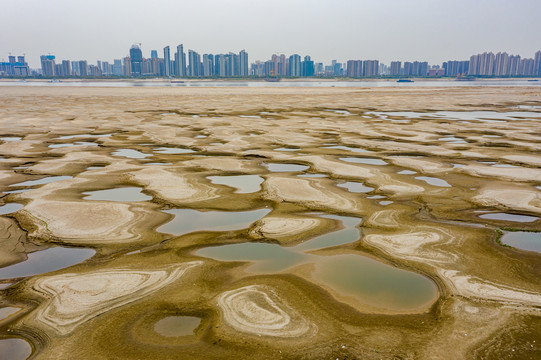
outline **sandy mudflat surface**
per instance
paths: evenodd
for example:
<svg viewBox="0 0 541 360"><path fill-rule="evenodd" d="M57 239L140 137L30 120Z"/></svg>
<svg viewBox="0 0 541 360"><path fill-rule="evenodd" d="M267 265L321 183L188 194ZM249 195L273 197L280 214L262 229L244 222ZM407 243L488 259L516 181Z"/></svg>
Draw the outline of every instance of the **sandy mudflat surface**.
<svg viewBox="0 0 541 360"><path fill-rule="evenodd" d="M31 343L36 359L72 358L181 359L245 359L536 359L541 355L541 254L500 245L499 238L503 231L541 231L541 110L519 109L518 105L541 105L541 92L534 87L408 88L78 88L0 87L0 139L0 169L0 267L40 263L38 251L56 247L91 247L97 254L81 263L28 277L0 279L0 307L23 309L0 323L0 337L18 337ZM378 287L407 272L422 278L438 294L405 311L363 301L363 296L380 296L384 304L402 295L399 285L377 295ZM155 330L156 322L198 317L198 325L183 336L166 336ZM384 263L389 274L345 272L335 257ZM248 267L277 253L284 257L271 260L290 264L275 273L249 272ZM198 256L198 249L219 246L231 261ZM338 280L319 280L323 263L333 264ZM256 182L243 191L227 177L241 175ZM88 200L87 192L106 190L111 199ZM124 198L126 187L144 195L141 199ZM171 221L180 237L158 229ZM245 253L225 246L246 244L253 246ZM358 231L336 219L348 217ZM171 209L186 209L173 220ZM317 239L325 244L311 247L310 240ZM367 285L361 278L381 279Z"/></svg>

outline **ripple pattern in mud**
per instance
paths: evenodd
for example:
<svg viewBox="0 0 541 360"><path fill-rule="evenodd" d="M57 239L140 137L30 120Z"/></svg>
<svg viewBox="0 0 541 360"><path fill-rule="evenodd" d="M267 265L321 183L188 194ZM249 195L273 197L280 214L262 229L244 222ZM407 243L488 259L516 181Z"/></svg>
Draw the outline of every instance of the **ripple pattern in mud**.
<svg viewBox="0 0 541 360"><path fill-rule="evenodd" d="M230 326L239 331L260 335L280 337L298 337L313 334L317 331L317 327L309 322L280 300L276 294L271 290L265 287L257 285L251 285L225 292L220 295L218 299L218 304L222 311L223 320Z"/></svg>
<svg viewBox="0 0 541 360"><path fill-rule="evenodd" d="M34 289L43 294L48 298L38 309L35 315L35 320L54 329L62 335L68 334L81 324L94 317L113 309L137 300L171 283L183 275L186 271L202 262L189 262L178 266L146 271L141 270L119 269L106 270L83 274L64 274L42 278L35 282Z"/></svg>

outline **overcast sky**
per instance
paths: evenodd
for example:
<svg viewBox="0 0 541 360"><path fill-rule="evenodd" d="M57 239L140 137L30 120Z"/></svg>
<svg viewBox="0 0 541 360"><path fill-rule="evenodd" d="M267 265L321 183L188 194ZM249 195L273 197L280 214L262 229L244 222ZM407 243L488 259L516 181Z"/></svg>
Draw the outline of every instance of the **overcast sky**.
<svg viewBox="0 0 541 360"><path fill-rule="evenodd" d="M184 43L185 50L192 49L201 53L223 53L247 49L250 62L267 59L274 53L309 55L316 61L330 62L333 58L343 63L349 59L377 59L387 64L392 60L425 60L434 65L450 59L469 59L470 55L486 51L504 51L526 57L533 57L534 52L541 49L541 0L262 0L89 0L0 0L0 59L25 53L31 67L39 67L39 55L51 53L58 59L87 60L92 63L101 60L109 61L126 56L132 43L141 43L144 57L150 57L150 50L156 49L163 58L163 46Z"/></svg>

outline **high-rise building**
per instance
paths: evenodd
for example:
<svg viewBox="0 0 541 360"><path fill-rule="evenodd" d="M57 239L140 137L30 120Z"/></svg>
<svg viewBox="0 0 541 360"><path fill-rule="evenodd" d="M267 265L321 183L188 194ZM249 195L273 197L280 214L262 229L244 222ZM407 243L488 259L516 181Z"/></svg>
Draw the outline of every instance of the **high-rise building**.
<svg viewBox="0 0 541 360"><path fill-rule="evenodd" d="M142 52L139 44L134 44L130 49L131 72L131 76L140 76L144 73L143 72L142 66L143 60Z"/></svg>
<svg viewBox="0 0 541 360"><path fill-rule="evenodd" d="M294 54L289 57L289 76L294 77L300 77L301 75L301 58L298 54Z"/></svg>
<svg viewBox="0 0 541 360"><path fill-rule="evenodd" d="M214 75L214 56L211 54L204 54L202 58L203 73L202 75L206 77L210 77Z"/></svg>
<svg viewBox="0 0 541 360"><path fill-rule="evenodd" d="M123 74L122 63L121 59L114 59L113 70L113 75L116 76L122 76Z"/></svg>
<svg viewBox="0 0 541 360"><path fill-rule="evenodd" d="M364 60L362 66L362 73L364 77L373 77L378 76L379 65L379 61L377 60Z"/></svg>
<svg viewBox="0 0 541 360"><path fill-rule="evenodd" d="M158 54L157 50L151 50L151 59L158 58Z"/></svg>
<svg viewBox="0 0 541 360"><path fill-rule="evenodd" d="M362 65L362 61L360 60L348 60L347 63L346 73L347 77L354 78L358 78L363 76Z"/></svg>
<svg viewBox="0 0 541 360"><path fill-rule="evenodd" d="M537 76L541 76L541 50L535 53L534 62L534 75Z"/></svg>
<svg viewBox="0 0 541 360"><path fill-rule="evenodd" d="M248 54L245 50L241 50L239 54L239 60L240 64L239 69L239 73L238 75L242 77L245 77L249 75L248 70Z"/></svg>
<svg viewBox="0 0 541 360"><path fill-rule="evenodd" d="M301 65L301 76L306 77L310 77L314 76L315 72L314 62L312 61L310 56L305 56L303 61Z"/></svg>
<svg viewBox="0 0 541 360"><path fill-rule="evenodd" d="M166 77L170 77L172 75L171 68L170 49L169 45L164 48L164 72Z"/></svg>
<svg viewBox="0 0 541 360"><path fill-rule="evenodd" d="M391 64L390 75L393 76L400 76L401 74L401 65L402 65L400 61L392 61Z"/></svg>
<svg viewBox="0 0 541 360"><path fill-rule="evenodd" d="M62 76L70 76L72 75L71 66L71 62L68 60L63 60L62 63L61 67L62 69Z"/></svg>
<svg viewBox="0 0 541 360"><path fill-rule="evenodd" d="M175 68L174 75L180 77L186 77L187 73L186 74L187 69L186 62L186 56L183 49L183 44L181 44L177 46L177 50L175 54L175 61L176 65Z"/></svg>
<svg viewBox="0 0 541 360"><path fill-rule="evenodd" d="M40 56L42 72L43 77L44 76L55 76L55 56L51 55L44 55Z"/></svg>
<svg viewBox="0 0 541 360"><path fill-rule="evenodd" d="M200 55L196 52L192 50L189 50L188 53L188 70L187 72L188 76L193 77L197 77L201 76L200 72L201 64L201 59Z"/></svg>
<svg viewBox="0 0 541 360"><path fill-rule="evenodd" d="M124 63L123 65L124 71L124 75L127 76L131 76L132 74L131 61L130 57L126 57L123 59Z"/></svg>

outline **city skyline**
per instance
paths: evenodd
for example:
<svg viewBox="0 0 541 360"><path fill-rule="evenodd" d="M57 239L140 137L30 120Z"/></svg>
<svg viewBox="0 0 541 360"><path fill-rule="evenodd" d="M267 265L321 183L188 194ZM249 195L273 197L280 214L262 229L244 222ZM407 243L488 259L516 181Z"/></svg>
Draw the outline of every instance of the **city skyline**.
<svg viewBox="0 0 541 360"><path fill-rule="evenodd" d="M276 0L266 8L245 0L223 1L203 0L195 4L175 1L157 0L150 6L144 2L119 0L111 4L102 0L95 0L90 7L81 8L78 3L61 0L52 0L46 3L32 0L5 3L0 18L0 31L6 35L0 41L1 53L26 54L32 68L38 67L39 56L51 52L59 58L87 59L91 64L100 59L124 57L117 50L127 43L141 42L146 49L160 49L181 39L186 46L199 47L201 53L225 53L230 49L248 49L254 59L262 60L273 54L308 54L327 63L334 59L344 62L350 59L378 59L385 63L395 60L403 61L422 59L431 63L440 63L451 58L465 58L472 53L490 51L504 51L515 54L534 53L540 47L537 34L541 33L541 23L536 19L541 10L541 2L530 0L520 0L511 3L501 0L455 1L451 7L448 2L423 0L401 1L396 0L378 1L309 1L301 0L288 2Z"/></svg>

